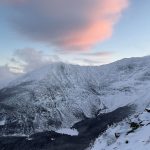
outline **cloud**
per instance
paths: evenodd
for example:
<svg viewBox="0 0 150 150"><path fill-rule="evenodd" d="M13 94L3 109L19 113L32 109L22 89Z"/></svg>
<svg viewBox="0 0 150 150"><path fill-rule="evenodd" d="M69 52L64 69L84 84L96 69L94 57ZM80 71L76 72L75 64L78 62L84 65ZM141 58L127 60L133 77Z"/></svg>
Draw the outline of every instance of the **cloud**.
<svg viewBox="0 0 150 150"><path fill-rule="evenodd" d="M57 55L49 55L44 53L44 52L31 48L26 48L22 49L17 49L11 59L11 70L17 72L22 72L26 73L30 71L34 70L46 65L57 62L62 62L71 64L88 65L99 65L104 64L109 62L111 57L114 53L112 52L107 51L103 52L95 52L77 53L72 55L71 53L64 53Z"/></svg>
<svg viewBox="0 0 150 150"><path fill-rule="evenodd" d="M5 66L0 66L0 73L1 77L0 80L6 79L12 77L13 77L12 71L11 73L9 66L8 68L8 65L3 65Z"/></svg>
<svg viewBox="0 0 150 150"><path fill-rule="evenodd" d="M18 49L16 50L8 63L2 66L0 66L0 88L7 84L8 83L12 80L18 77L19 76L34 70L46 65L56 62L57 62L61 61L59 57L56 55L47 55L42 52L43 51L36 50L32 48L26 48L22 49Z"/></svg>
<svg viewBox="0 0 150 150"><path fill-rule="evenodd" d="M7 5L14 10L12 15L10 16L10 20L16 30L23 35L35 41L43 42L50 45L50 46L54 46L60 49L67 50L85 50L89 49L98 42L102 42L112 36L113 28L116 23L120 17L122 12L128 5L128 0L7 0ZM4 3L4 0L1 1Z"/></svg>
<svg viewBox="0 0 150 150"><path fill-rule="evenodd" d="M82 64L84 66L98 66L104 64L108 63L107 62L103 60L99 59L87 58L76 58L78 59L74 59L75 64L76 62L80 62L80 64Z"/></svg>
<svg viewBox="0 0 150 150"><path fill-rule="evenodd" d="M113 55L115 53L107 51L102 51L104 52L96 52L84 53L80 53L80 55L85 56L98 57L109 57Z"/></svg>
<svg viewBox="0 0 150 150"><path fill-rule="evenodd" d="M7 84L7 83L19 75L17 74L12 72L9 67L8 65L3 65L5 66L0 66L0 88Z"/></svg>
<svg viewBox="0 0 150 150"><path fill-rule="evenodd" d="M94 65L98 66L103 64L107 64L107 63L111 62L111 59L114 54L114 52L104 51L102 52L89 52L79 53L76 55L74 55L74 59L73 59L72 63L77 64L89 66L89 65L92 66L96 66Z"/></svg>
<svg viewBox="0 0 150 150"><path fill-rule="evenodd" d="M62 51L60 54L60 56L66 56L71 58L72 59L68 59L67 62L68 63L74 64L85 65L87 66L88 65L92 66L106 64L111 62L111 60L112 56L116 53L114 52L109 51L95 52L91 52L87 51L75 53L71 54L73 53L67 53L66 51Z"/></svg>
<svg viewBox="0 0 150 150"><path fill-rule="evenodd" d="M34 70L43 66L49 64L53 62L59 61L59 57L55 55L46 55L41 51L36 50L31 48L25 48L23 49L19 49L14 52L14 55L11 60L12 64L14 64L20 68L24 72L28 72Z"/></svg>
<svg viewBox="0 0 150 150"><path fill-rule="evenodd" d="M73 64L86 65L99 65L103 64L108 63L108 60L113 53L109 52L95 52L81 53L77 53L77 55L67 54L67 57L64 58L64 55L66 56L66 54L55 55L49 55L44 53L44 52L31 48L25 48L23 49L17 49L14 53L9 63L3 66L0 66L0 77L1 75L0 82L0 88L7 84L8 83L12 80L23 74L39 68L46 65L57 62L61 62Z"/></svg>

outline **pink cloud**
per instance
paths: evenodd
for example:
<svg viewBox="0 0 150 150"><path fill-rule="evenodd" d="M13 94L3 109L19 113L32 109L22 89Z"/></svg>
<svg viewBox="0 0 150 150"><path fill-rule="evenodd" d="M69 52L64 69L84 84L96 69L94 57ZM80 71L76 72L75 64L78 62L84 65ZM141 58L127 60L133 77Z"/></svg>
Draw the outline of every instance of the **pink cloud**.
<svg viewBox="0 0 150 150"><path fill-rule="evenodd" d="M94 8L92 14L89 14L90 18L89 16L90 21L85 27L84 29L77 31L71 33L68 39L64 39L63 44L64 46L72 49L73 48L77 47L77 49L82 50L91 48L91 46L99 42L102 42L107 39L111 37L113 32L114 25L118 20L119 19L122 12L128 5L128 0L102 0L104 1L99 1L98 5Z"/></svg>
<svg viewBox="0 0 150 150"><path fill-rule="evenodd" d="M94 45L105 40L106 40L112 36L114 26L119 19L124 9L127 8L129 0L54 0L56 1L50 0L7 0L7 3L11 1L10 6L13 1L13 8L19 15L13 17L12 21L16 28L21 34L26 36L33 40L42 42L61 48L65 50L88 50ZM18 2L20 4L17 8L14 6L18 6Z"/></svg>

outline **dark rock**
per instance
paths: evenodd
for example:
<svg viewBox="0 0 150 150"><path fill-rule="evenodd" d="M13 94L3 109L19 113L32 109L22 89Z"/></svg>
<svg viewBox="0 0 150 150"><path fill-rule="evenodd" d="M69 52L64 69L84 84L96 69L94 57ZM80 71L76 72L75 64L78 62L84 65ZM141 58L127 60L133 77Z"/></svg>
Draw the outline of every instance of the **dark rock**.
<svg viewBox="0 0 150 150"><path fill-rule="evenodd" d="M141 126L143 125L141 124L140 126L140 123L132 122L130 124L130 128L133 128L129 131L128 131L126 135L130 134L131 133L132 133Z"/></svg>
<svg viewBox="0 0 150 150"><path fill-rule="evenodd" d="M124 142L127 144L130 142L127 140Z"/></svg>
<svg viewBox="0 0 150 150"><path fill-rule="evenodd" d="M131 129L133 130L128 131L126 135L131 134L129 133L134 133L135 130Z"/></svg>
<svg viewBox="0 0 150 150"><path fill-rule="evenodd" d="M150 113L150 109L146 108L145 110L149 113Z"/></svg>
<svg viewBox="0 0 150 150"><path fill-rule="evenodd" d="M120 133L115 133L115 137L118 138L120 137Z"/></svg>
<svg viewBox="0 0 150 150"><path fill-rule="evenodd" d="M130 127L134 130L138 129L140 126L139 124L135 122L131 122L130 125Z"/></svg>
<svg viewBox="0 0 150 150"><path fill-rule="evenodd" d="M146 126L150 125L150 123L149 123L147 124L146 125Z"/></svg>

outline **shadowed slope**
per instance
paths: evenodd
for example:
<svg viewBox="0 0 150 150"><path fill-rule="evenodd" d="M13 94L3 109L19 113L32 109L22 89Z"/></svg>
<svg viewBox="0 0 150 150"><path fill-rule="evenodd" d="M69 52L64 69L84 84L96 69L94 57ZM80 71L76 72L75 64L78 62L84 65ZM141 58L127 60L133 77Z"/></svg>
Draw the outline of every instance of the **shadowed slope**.
<svg viewBox="0 0 150 150"><path fill-rule="evenodd" d="M99 116L95 118L90 119L86 119L74 125L73 128L77 129L79 131L79 135L77 136L72 136L60 134L52 131L51 132L47 132L37 133L27 138L28 137L1 137L0 140L0 149L3 150L61 150L83 150L88 147L90 143L96 139L99 135L100 134L104 132L108 127L109 126L115 123L117 123L121 121L130 115L134 112L134 106L127 106L116 109L115 111L106 114L102 114Z"/></svg>

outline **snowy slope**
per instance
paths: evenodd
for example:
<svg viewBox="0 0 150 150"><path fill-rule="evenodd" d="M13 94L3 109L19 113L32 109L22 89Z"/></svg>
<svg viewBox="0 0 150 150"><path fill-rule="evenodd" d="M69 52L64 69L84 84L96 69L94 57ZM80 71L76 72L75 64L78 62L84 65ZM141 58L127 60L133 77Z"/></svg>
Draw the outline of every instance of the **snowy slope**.
<svg viewBox="0 0 150 150"><path fill-rule="evenodd" d="M119 107L134 103L138 106L138 111L143 111L146 106L150 103L150 57L144 57L142 58L138 58L124 59L111 64L98 67L82 67L77 65L73 65L61 63L57 63L46 66L25 75L10 83L7 87L0 90L0 123L5 121L5 125L0 125L1 134L12 134L16 133L28 134L40 131L70 127L76 122L88 117L94 117L100 113L111 111Z"/></svg>
<svg viewBox="0 0 150 150"><path fill-rule="evenodd" d="M150 111L149 113L145 111L143 113L137 114L131 117L130 119L122 121L121 123L114 125L111 127L97 139L91 149L92 150L136 150L149 150L150 148ZM131 124L132 122L132 126ZM135 127L134 125L135 123ZM117 138L116 136L117 134Z"/></svg>

